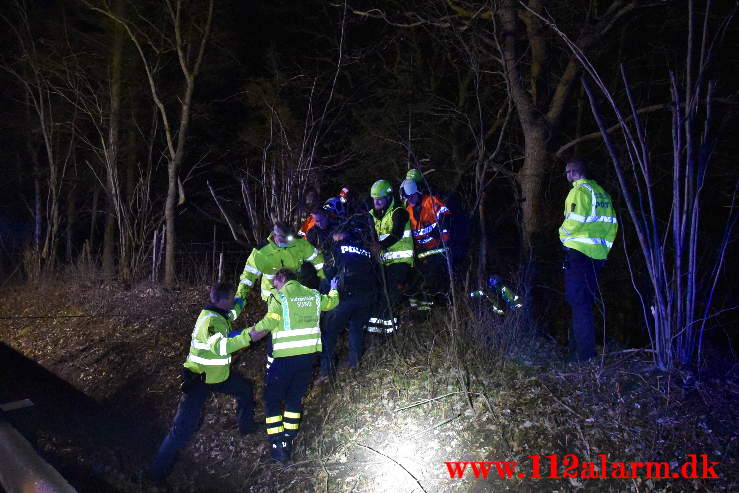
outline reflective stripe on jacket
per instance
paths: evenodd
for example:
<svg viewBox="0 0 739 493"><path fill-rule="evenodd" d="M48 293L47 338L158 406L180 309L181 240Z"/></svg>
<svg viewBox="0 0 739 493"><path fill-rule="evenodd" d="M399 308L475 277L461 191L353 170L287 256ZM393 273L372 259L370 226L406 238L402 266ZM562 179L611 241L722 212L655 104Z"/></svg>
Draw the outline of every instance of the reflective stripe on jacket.
<svg viewBox="0 0 739 493"><path fill-rule="evenodd" d="M446 228L442 229L442 217L451 217L451 212L443 202L435 196L429 195L423 195L420 206L418 217L416 217L415 208L409 204L405 207L409 214L415 251L421 258L419 252L434 250L443 246L449 242L449 233Z"/></svg>
<svg viewBox="0 0 739 493"><path fill-rule="evenodd" d="M564 220L559 230L560 240L565 247L574 249L593 259L599 260L606 259L616 237L618 227L617 220L610 196L593 180L582 179L574 182L565 202Z"/></svg>
<svg viewBox="0 0 739 493"><path fill-rule="evenodd" d="M206 377L205 382L211 384L225 381L229 376L230 371L231 353L248 346L252 342L246 330L234 337L227 337L232 328L231 321L241 312L242 304L238 303L228 314L228 318L217 311L207 308L202 310L196 322L192 335L189 354L183 366L195 373L200 374L205 373Z"/></svg>
<svg viewBox="0 0 739 493"><path fill-rule="evenodd" d="M320 279L325 278L323 271L324 259L323 255L304 238L295 238L285 247L280 247L274 243L270 234L266 245L253 249L248 258L240 279L239 285L236 292L237 297L245 299L248 292L255 284L258 277L262 275L261 286L261 297L266 301L274 290L271 282L275 273L283 267L296 272L304 262L309 262L314 265Z"/></svg>
<svg viewBox="0 0 739 493"><path fill-rule="evenodd" d="M326 295L322 295L316 290L308 288L295 281L289 281L281 289L276 291L269 299L268 311L264 318L254 326L254 330L271 332L272 348L271 358L279 358L321 352L320 312L330 310L337 306L339 301L339 295L336 290L332 290Z"/></svg>
<svg viewBox="0 0 739 493"><path fill-rule="evenodd" d="M385 250L381 251L382 264L387 265L396 263L405 262L413 266L413 241L411 237L411 230L410 219L405 223L403 235L400 239ZM378 236L378 240L381 241L389 236L393 228L393 221L392 217L394 212L402 207L395 206L394 200L393 200L382 218L378 218L374 209L369 211L373 219L376 232Z"/></svg>

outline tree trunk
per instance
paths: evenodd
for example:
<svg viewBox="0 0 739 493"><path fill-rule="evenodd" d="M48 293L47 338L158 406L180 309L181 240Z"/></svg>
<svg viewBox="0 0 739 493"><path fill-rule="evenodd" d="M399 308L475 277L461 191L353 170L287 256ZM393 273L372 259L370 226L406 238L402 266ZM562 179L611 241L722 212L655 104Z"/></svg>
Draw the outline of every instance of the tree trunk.
<svg viewBox="0 0 739 493"><path fill-rule="evenodd" d="M71 186L67 199L66 219L65 238L65 258L67 263L71 263L73 260L74 251L73 253L73 235L76 218L76 205L75 198L76 186Z"/></svg>
<svg viewBox="0 0 739 493"><path fill-rule="evenodd" d="M105 225L103 243L102 267L105 278L112 279L115 275L115 260L116 228L115 210L111 199L106 200L106 208Z"/></svg>
<svg viewBox="0 0 739 493"><path fill-rule="evenodd" d="M39 260L41 245L41 230L42 226L41 203L41 197L40 172L38 163L34 152L32 156L34 183L34 226L33 243L35 256L37 261Z"/></svg>
<svg viewBox="0 0 739 493"><path fill-rule="evenodd" d="M119 132L120 120L123 41L123 31L119 23L113 21L113 42L111 54L110 105L109 127L106 162L109 205L106 226L105 254L113 254L112 247L109 243L108 235L115 232L109 222L115 220L115 230L117 228L119 257L118 262L120 277L127 280L129 276L127 237L127 232L118 173L118 161L120 142ZM121 17L123 8L123 0L115 0L113 7L116 15ZM104 263L104 267L111 267L111 264ZM105 270L106 276L113 272Z"/></svg>
<svg viewBox="0 0 739 493"><path fill-rule="evenodd" d="M89 233L89 237L88 237L90 252L92 253L94 250L93 246L94 244L94 239L96 231L96 224L98 212L98 205L99 201L100 189L98 186L95 186L92 198L91 209L91 215Z"/></svg>
<svg viewBox="0 0 739 493"><path fill-rule="evenodd" d="M487 269L488 236L487 226L486 189L482 189L478 210L479 212L479 226L480 230L479 234L480 242L477 276L477 279L481 281L486 279Z"/></svg>
<svg viewBox="0 0 739 493"><path fill-rule="evenodd" d="M186 77L186 84L185 93L181 105L179 130L177 136L177 148L174 156L168 165L168 187L165 211L165 220L167 229L165 255L165 284L169 286L173 285L175 281L176 271L175 251L176 243L175 218L175 210L178 203L179 186L178 175L180 167L184 158L184 151L189 125L192 96L194 91L194 77Z"/></svg>
<svg viewBox="0 0 739 493"><path fill-rule="evenodd" d="M169 286L174 285L176 273L175 252L176 241L175 220L175 212L178 192L177 175L177 168L174 163L170 163L168 167L168 188L165 206L166 239L165 252L165 284Z"/></svg>
<svg viewBox="0 0 739 493"><path fill-rule="evenodd" d="M542 189L549 157L546 133L543 125L524 128L525 145L524 150L524 163L517 175L518 181L521 189L522 199L521 209L522 215L522 252L526 255L530 255L536 247L537 238L542 232Z"/></svg>

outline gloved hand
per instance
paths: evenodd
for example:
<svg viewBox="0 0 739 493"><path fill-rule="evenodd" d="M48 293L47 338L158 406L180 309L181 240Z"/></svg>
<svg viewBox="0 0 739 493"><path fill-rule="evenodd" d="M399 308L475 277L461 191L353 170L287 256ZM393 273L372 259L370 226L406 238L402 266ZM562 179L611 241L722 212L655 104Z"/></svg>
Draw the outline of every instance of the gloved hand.
<svg viewBox="0 0 739 493"><path fill-rule="evenodd" d="M338 279L335 277L331 279L330 286L330 290L337 290L338 288Z"/></svg>
<svg viewBox="0 0 739 493"><path fill-rule="evenodd" d="M181 382L180 387L181 392L187 394L200 384L205 382L205 374L197 374L193 372L188 369L183 369Z"/></svg>
<svg viewBox="0 0 739 493"><path fill-rule="evenodd" d="M243 298L238 297L234 298L234 304L240 304L243 310L245 303L245 302Z"/></svg>
<svg viewBox="0 0 739 493"><path fill-rule="evenodd" d="M259 331L252 329L249 332L250 337L253 343L254 342L258 341L261 339L265 337L268 333L267 331Z"/></svg>
<svg viewBox="0 0 739 493"><path fill-rule="evenodd" d="M233 330L228 333L228 337L231 338L238 336L243 332L243 328L242 330Z"/></svg>

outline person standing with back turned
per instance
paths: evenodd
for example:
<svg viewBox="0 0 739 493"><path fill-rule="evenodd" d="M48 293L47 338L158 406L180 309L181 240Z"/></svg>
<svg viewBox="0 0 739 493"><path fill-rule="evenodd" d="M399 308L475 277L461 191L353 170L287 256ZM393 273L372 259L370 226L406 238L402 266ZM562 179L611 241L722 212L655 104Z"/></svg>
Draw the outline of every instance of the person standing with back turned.
<svg viewBox="0 0 739 493"><path fill-rule="evenodd" d="M595 180L589 179L586 164L580 160L572 160L567 163L565 172L567 180L573 185L565 200L564 220L559 230L560 240L565 250L565 297L572 310L572 322L570 327L569 344L571 354L567 358L568 362L585 361L595 356L595 341L593 311L593 304L598 286L598 275L609 253L615 239L618 227L617 220L611 198Z"/></svg>
<svg viewBox="0 0 739 493"><path fill-rule="evenodd" d="M336 278L331 280L329 294L323 295L298 283L294 272L284 267L276 272L272 281L274 290L269 299L267 314L248 331L254 342L270 333L264 391L266 432L271 443L271 459L286 464L290 457L292 441L299 431L302 414L302 401L312 378L313 367L322 350L320 324L320 312L334 309L339 303Z"/></svg>

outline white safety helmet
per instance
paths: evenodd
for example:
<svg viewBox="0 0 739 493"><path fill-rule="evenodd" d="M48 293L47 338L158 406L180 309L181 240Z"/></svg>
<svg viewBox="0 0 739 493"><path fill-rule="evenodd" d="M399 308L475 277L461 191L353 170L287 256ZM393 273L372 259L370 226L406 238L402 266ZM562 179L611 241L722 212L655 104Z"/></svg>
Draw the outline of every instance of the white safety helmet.
<svg viewBox="0 0 739 493"><path fill-rule="evenodd" d="M402 197L407 197L419 192L417 184L413 179L405 179L401 184L400 189L400 193Z"/></svg>

